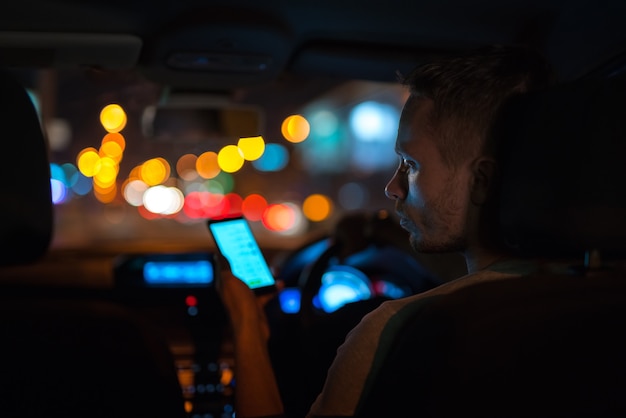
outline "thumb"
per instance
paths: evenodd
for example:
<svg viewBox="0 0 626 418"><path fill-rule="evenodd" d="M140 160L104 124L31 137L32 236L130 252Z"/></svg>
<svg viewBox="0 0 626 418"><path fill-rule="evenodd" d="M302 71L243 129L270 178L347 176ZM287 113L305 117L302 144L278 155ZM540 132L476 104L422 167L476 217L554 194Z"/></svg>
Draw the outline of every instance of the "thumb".
<svg viewBox="0 0 626 418"><path fill-rule="evenodd" d="M216 270L220 271L223 270L231 270L231 267L229 262L227 258L223 256L222 252L216 251L218 252L215 252L213 257L216 268Z"/></svg>

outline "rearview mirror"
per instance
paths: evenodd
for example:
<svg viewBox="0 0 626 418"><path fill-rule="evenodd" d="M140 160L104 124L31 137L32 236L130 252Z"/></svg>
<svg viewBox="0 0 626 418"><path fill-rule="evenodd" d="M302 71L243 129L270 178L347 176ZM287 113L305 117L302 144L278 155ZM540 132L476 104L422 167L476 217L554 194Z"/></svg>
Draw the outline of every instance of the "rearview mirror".
<svg viewBox="0 0 626 418"><path fill-rule="evenodd" d="M173 142L196 142L234 140L244 137L250 137L263 135L264 123L261 109L250 106L241 106L230 104L168 104L145 108L143 119L143 132L146 137L156 141Z"/></svg>

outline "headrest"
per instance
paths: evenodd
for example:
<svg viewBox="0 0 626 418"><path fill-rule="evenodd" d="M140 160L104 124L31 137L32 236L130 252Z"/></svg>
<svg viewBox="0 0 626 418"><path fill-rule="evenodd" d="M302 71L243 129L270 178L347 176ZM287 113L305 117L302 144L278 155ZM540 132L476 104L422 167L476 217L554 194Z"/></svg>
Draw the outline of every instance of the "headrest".
<svg viewBox="0 0 626 418"><path fill-rule="evenodd" d="M50 184L50 170L47 149L37 113L24 87L8 72L0 71L0 125L2 129L1 147L3 158L0 164L0 178L2 182L0 205L0 239L3 249L0 253L0 266L15 265L31 262L42 256L49 247L53 226L53 214Z"/></svg>
<svg viewBox="0 0 626 418"><path fill-rule="evenodd" d="M626 77L602 80L590 79L556 86L549 90L515 99L505 106L494 131L500 145L498 158L502 161L502 185L500 205L501 230L507 243L522 255L555 257L582 257L586 251L598 250L603 257L626 257Z"/></svg>

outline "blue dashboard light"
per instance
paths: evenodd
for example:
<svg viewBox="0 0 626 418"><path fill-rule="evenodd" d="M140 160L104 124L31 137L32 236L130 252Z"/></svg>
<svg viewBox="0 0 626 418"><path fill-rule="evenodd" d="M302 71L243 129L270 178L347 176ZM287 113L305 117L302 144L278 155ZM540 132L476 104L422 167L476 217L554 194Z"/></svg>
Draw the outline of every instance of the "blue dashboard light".
<svg viewBox="0 0 626 418"><path fill-rule="evenodd" d="M372 292L370 288L370 281L364 273L357 269L349 266L341 265L330 268L322 277L322 284L318 293L320 307L327 313L331 313L348 303L368 299L372 296Z"/></svg>
<svg viewBox="0 0 626 418"><path fill-rule="evenodd" d="M213 280L213 265L207 260L195 260L191 261L174 260L170 261L150 261L145 263L143 267L143 276L146 283L150 285L199 284L210 284Z"/></svg>
<svg viewBox="0 0 626 418"><path fill-rule="evenodd" d="M300 311L301 297L301 293L299 289L295 288L284 288L279 294L279 301L281 309L284 313L289 314L295 314Z"/></svg>

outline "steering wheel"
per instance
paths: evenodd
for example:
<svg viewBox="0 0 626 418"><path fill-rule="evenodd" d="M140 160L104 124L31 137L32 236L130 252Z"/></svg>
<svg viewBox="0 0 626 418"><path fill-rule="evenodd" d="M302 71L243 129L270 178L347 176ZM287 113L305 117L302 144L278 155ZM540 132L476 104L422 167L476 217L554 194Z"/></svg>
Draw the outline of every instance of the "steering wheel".
<svg viewBox="0 0 626 418"><path fill-rule="evenodd" d="M360 320L364 315L377 307L383 301L420 292L436 286L439 282L415 257L409 245L406 233L386 211L372 212L357 212L344 216L338 223L330 236L315 241L295 251L279 274L288 279L290 287L297 285L300 292L300 308L298 313L288 315L280 311L279 302L275 301L272 314L267 317L276 319L269 348L275 359L274 366L283 383L281 390L289 404L284 406L298 414L311 404L323 385L327 370L346 335ZM335 283L339 288L345 283L349 291L361 289L364 297L327 311L319 300L324 296L319 293ZM401 289L399 293L388 292L390 288ZM385 284L387 292L382 292L381 283Z"/></svg>

